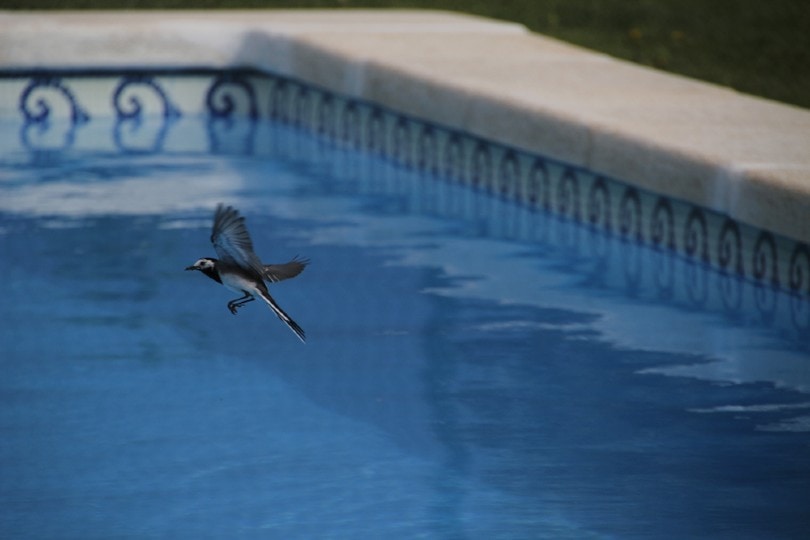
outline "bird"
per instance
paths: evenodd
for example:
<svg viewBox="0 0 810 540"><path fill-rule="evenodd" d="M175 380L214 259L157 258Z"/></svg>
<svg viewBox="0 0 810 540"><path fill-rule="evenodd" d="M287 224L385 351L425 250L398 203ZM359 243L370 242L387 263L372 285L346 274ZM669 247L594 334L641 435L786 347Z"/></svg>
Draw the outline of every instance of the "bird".
<svg viewBox="0 0 810 540"><path fill-rule="evenodd" d="M187 271L197 270L233 291L244 295L229 302L227 306L231 313L235 315L240 307L258 298L262 299L277 316L283 322L291 329L302 342L306 341L305 332L277 303L269 293L264 280L273 283L297 276L309 264L309 260L295 257L287 263L264 265L255 253L252 242L245 223L245 219L235 208L220 203L216 208L210 240L219 258L204 257L197 260L193 265L186 267Z"/></svg>

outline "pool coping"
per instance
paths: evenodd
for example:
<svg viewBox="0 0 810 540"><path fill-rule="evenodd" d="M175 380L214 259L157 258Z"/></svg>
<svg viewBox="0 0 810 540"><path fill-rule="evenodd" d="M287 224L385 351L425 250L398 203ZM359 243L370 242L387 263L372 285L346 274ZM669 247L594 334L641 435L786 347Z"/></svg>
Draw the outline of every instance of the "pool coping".
<svg viewBox="0 0 810 540"><path fill-rule="evenodd" d="M639 66L532 33L521 25L450 12L423 10L340 10L0 12L0 70L138 67L245 67L276 73L500 143L614 177L639 188L714 210L741 222L802 242L810 241L810 115L808 110L738 93L733 90Z"/></svg>

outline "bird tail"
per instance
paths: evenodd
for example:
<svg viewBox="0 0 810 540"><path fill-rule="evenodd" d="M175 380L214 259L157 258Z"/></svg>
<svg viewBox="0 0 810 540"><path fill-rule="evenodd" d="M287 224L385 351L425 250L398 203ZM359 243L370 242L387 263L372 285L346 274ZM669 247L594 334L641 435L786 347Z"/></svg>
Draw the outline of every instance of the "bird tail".
<svg viewBox="0 0 810 540"><path fill-rule="evenodd" d="M261 298L267 303L270 308L278 317L283 322L296 334L301 341L305 343L306 339L305 332L289 315L287 315L268 293L264 291L259 291Z"/></svg>

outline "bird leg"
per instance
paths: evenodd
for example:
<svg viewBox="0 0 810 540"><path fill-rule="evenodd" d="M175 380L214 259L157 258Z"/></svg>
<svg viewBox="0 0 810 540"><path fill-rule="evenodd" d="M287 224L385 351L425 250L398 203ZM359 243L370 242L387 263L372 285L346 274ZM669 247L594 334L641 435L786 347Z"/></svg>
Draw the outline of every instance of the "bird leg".
<svg viewBox="0 0 810 540"><path fill-rule="evenodd" d="M253 296L247 293L242 297L238 298L229 302L227 305L232 314L236 314L238 308L254 300Z"/></svg>

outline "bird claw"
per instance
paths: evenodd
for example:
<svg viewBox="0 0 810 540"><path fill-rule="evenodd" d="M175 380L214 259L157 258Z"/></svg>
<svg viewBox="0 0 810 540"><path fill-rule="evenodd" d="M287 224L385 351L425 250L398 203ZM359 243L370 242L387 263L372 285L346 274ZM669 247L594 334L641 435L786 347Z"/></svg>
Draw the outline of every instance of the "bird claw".
<svg viewBox="0 0 810 540"><path fill-rule="evenodd" d="M237 306L232 304L228 304L228 308L232 314L236 315L238 307Z"/></svg>

